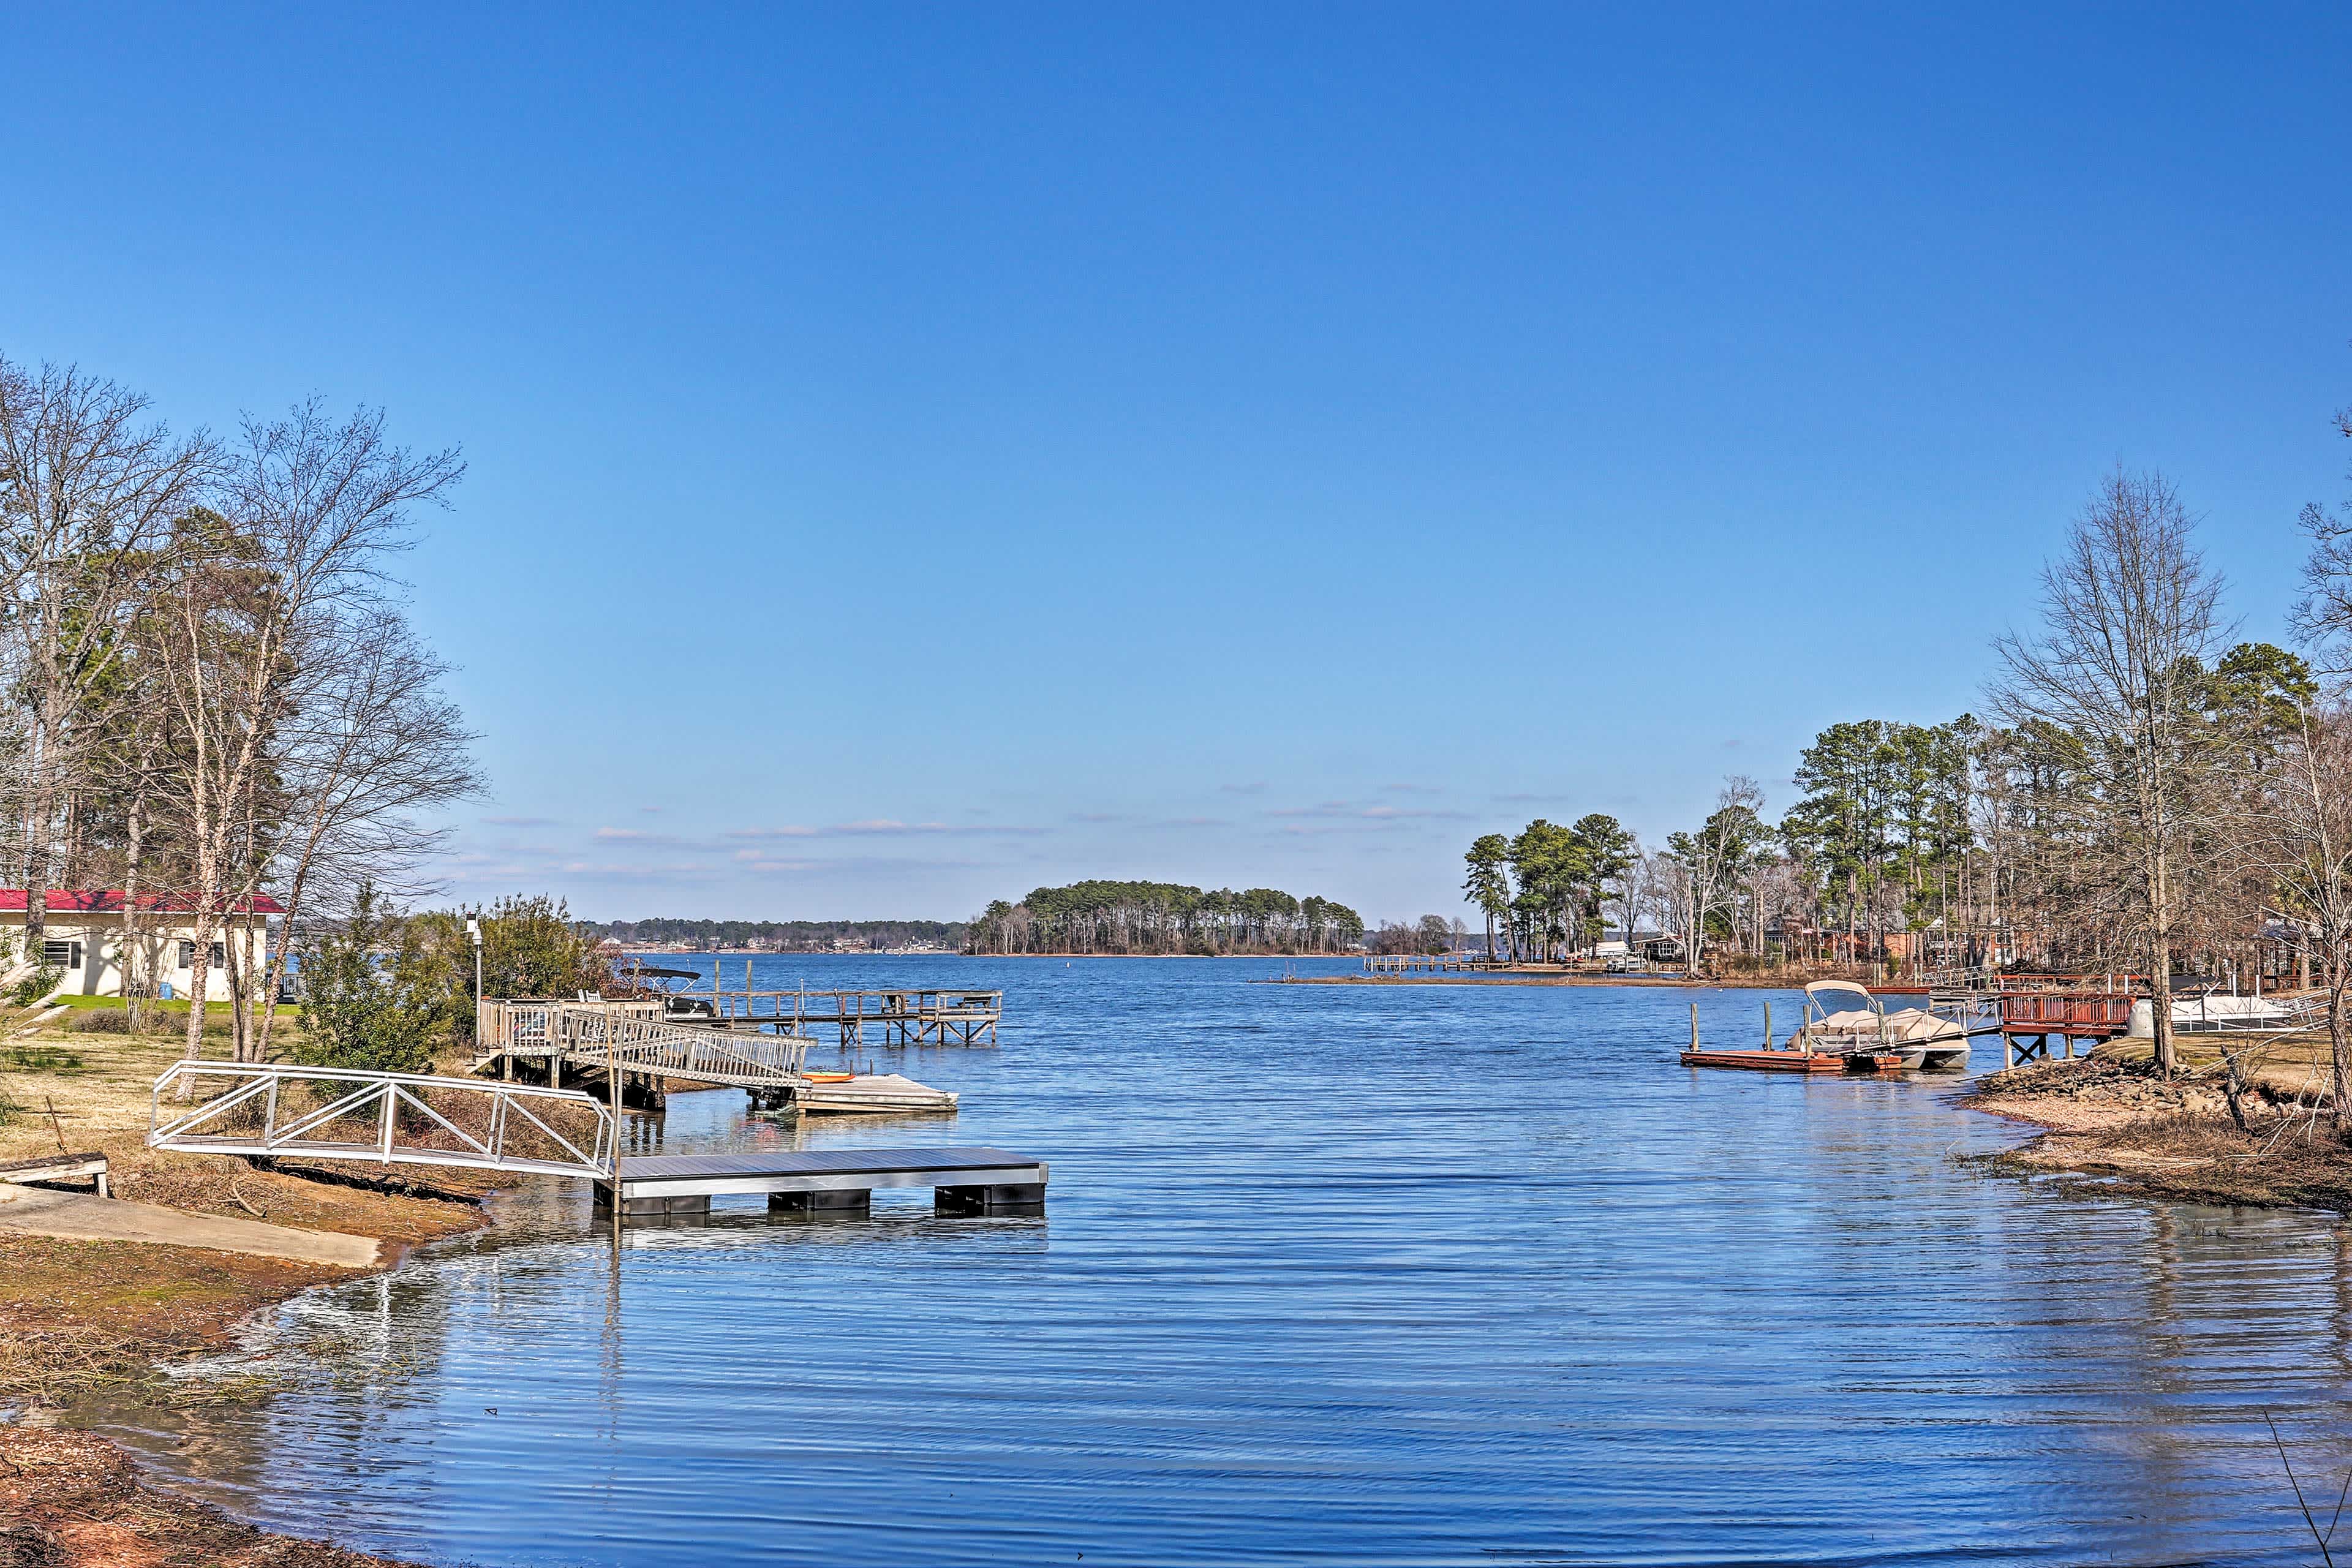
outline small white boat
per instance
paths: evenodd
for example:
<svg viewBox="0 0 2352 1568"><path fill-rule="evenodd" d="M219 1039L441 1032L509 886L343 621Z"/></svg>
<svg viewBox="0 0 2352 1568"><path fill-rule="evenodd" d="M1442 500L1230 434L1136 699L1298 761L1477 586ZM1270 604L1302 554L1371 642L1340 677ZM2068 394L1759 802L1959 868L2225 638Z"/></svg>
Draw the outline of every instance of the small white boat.
<svg viewBox="0 0 2352 1568"><path fill-rule="evenodd" d="M1856 983L1822 980L1805 985L1805 1021L1790 1044L1815 1052L1843 1056L1874 1055L1895 1058L1901 1068L1948 1070L1966 1068L1970 1051L1969 1035L1963 1024L1913 1006L1888 1012L1881 999Z"/></svg>
<svg viewBox="0 0 2352 1568"><path fill-rule="evenodd" d="M2285 1033L2316 1026L2324 1016L2315 999L2213 994L2188 995L2175 993L2171 1000L2172 1030L2176 1035ZM2153 1005L2145 997L2133 1005L2126 1032L2127 1037L2146 1039L2153 1037Z"/></svg>

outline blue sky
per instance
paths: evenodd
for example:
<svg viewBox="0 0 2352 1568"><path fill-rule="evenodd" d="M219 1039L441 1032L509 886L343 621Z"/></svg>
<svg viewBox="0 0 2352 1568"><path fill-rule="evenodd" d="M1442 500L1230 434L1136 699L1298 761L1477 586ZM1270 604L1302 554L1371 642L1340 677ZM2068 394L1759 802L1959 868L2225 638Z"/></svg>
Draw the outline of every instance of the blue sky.
<svg viewBox="0 0 2352 1568"><path fill-rule="evenodd" d="M2299 555L2296 509L2347 489L2330 413L2352 400L2352 183L2344 176L2352 14L2341 5L2221 7L1443 7L49 8L11 21L1 142L0 353L70 361L149 390L174 424L223 426L310 394L383 405L404 440L464 447L469 477L405 566L419 625L453 662L493 793L456 815L450 891L553 890L590 916L954 917L1038 884L1095 874L1322 891L1378 918L1458 908L1459 850L1475 832L1605 809L1652 839L1697 818L1729 770L1759 776L1777 812L1799 748L1840 719L1940 720L1979 704L1990 635L2028 616L2040 560L2104 470L2160 467L2199 510L2250 635L2277 637Z"/></svg>

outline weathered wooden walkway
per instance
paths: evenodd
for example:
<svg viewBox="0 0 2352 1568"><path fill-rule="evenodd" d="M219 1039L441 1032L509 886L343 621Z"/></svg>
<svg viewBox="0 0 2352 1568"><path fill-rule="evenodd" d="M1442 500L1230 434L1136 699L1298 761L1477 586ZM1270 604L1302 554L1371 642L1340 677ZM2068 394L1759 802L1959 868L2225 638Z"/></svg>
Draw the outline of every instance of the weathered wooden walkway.
<svg viewBox="0 0 2352 1568"><path fill-rule="evenodd" d="M994 1046L1003 1009L1001 990L940 989L875 989L871 990L730 990L681 993L671 1001L711 1009L707 1013L671 1012L673 1022L733 1030L774 1031L808 1036L833 1030L843 1046L877 1045Z"/></svg>
<svg viewBox="0 0 2352 1568"><path fill-rule="evenodd" d="M597 1203L608 1210L617 1196L623 1216L708 1213L712 1196L764 1194L772 1212L836 1217L862 1217L870 1212L871 1193L877 1188L933 1187L935 1213L958 1215L1042 1213L1049 1171L1046 1163L989 1146L789 1151L622 1157L614 1178L597 1181Z"/></svg>
<svg viewBox="0 0 2352 1568"><path fill-rule="evenodd" d="M795 1033L744 1037L667 1016L660 1001L583 1002L489 999L478 1004L476 1059L478 1068L496 1063L509 1079L518 1060L543 1068L551 1084L560 1084L564 1069L619 1072L642 1080L645 1094L662 1079L757 1089L792 1089L803 1083L803 1069L810 1039Z"/></svg>

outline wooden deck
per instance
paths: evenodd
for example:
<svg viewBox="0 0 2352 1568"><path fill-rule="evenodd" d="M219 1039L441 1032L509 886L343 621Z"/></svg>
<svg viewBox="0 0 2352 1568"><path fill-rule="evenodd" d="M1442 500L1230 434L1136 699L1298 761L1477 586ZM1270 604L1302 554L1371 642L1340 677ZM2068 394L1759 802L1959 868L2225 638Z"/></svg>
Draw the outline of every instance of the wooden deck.
<svg viewBox="0 0 2352 1568"><path fill-rule="evenodd" d="M936 1213L957 1215L1042 1213L1048 1176L1046 1163L991 1146L760 1152L622 1157L616 1181L597 1182L597 1204L608 1209L617 1196L623 1215L707 1213L713 1195L766 1194L772 1212L859 1218L870 1211L870 1194L877 1188L933 1187Z"/></svg>
<svg viewBox="0 0 2352 1568"><path fill-rule="evenodd" d="M672 1014L674 1022L720 1029L774 1030L796 1036L833 1031L842 1046L994 1046L1003 1010L1002 990L938 989L687 991L676 1000L710 1007L709 1014Z"/></svg>
<svg viewBox="0 0 2352 1568"><path fill-rule="evenodd" d="M2078 1038L2098 1044L2120 1036L2126 1030L2136 996L2128 993L2070 991L2035 993L2006 992L1998 997L2005 1068L2052 1057L2053 1040L2064 1058L2072 1058Z"/></svg>

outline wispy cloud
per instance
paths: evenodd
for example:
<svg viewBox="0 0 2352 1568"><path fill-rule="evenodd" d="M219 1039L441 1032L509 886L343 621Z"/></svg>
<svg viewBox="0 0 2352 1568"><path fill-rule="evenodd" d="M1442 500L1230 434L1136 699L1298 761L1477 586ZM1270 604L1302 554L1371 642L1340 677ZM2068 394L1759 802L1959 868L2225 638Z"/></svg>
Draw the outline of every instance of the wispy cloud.
<svg viewBox="0 0 2352 1568"><path fill-rule="evenodd" d="M541 816L483 816L478 820L483 825L508 827L527 827L554 826L556 820Z"/></svg>
<svg viewBox="0 0 2352 1568"><path fill-rule="evenodd" d="M812 826L794 825L782 826L746 828L729 830L722 836L727 839L740 841L758 841L813 837L818 836L820 830Z"/></svg>
<svg viewBox="0 0 2352 1568"><path fill-rule="evenodd" d="M1313 806L1275 809L1265 814L1275 819L1312 819L1332 821L1390 822L1428 819L1462 819L1466 814L1456 811L1363 805L1346 801L1328 801Z"/></svg>
<svg viewBox="0 0 2352 1568"><path fill-rule="evenodd" d="M599 826L592 837L600 843L643 845L655 847L685 848L699 847L677 836L607 826Z"/></svg>
<svg viewBox="0 0 2352 1568"><path fill-rule="evenodd" d="M1230 826L1229 819L1203 816L1187 816L1164 819L1159 826L1181 827L1208 827Z"/></svg>

